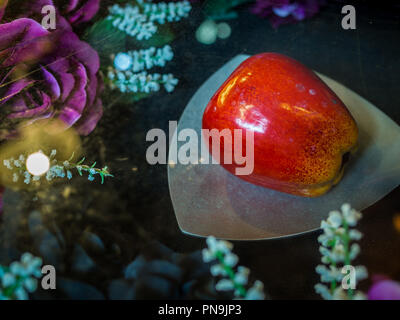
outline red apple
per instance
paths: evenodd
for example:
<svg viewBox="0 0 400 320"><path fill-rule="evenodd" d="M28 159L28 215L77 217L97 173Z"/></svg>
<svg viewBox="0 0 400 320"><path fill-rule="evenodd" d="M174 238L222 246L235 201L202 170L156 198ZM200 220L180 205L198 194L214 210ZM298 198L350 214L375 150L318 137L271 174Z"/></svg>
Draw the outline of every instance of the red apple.
<svg viewBox="0 0 400 320"><path fill-rule="evenodd" d="M277 53L261 53L253 56L244 61L229 77L212 97L205 110L202 121L202 129L230 129L233 135L233 129L254 130L254 168L251 174L238 176L246 181L283 192L303 196L312 197L322 195L341 180L343 172L343 166L349 155L356 147L358 136L358 129L355 121L343 103L337 96L313 71L291 58ZM237 167L244 167L235 162L224 165L222 155L219 163L233 174ZM226 151L221 142L221 154L235 150ZM245 144L247 136L243 133L242 139ZM210 152L212 147L208 140Z"/></svg>

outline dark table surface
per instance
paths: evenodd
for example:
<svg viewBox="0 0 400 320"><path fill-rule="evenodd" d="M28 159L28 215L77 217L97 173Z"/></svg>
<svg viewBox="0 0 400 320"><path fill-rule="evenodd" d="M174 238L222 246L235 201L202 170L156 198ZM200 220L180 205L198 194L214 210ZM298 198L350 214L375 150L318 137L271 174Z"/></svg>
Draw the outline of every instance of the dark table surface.
<svg viewBox="0 0 400 320"><path fill-rule="evenodd" d="M150 166L145 157L147 147L146 134L151 128L160 128L168 132L168 121L178 120L189 100L203 82L225 63L239 53L252 54L269 51L279 52L291 56L311 68L336 80L364 97L400 124L400 28L399 15L386 8L357 7L357 30L345 30L341 28L341 3L332 3L323 9L316 17L306 21L273 29L267 20L251 15L246 7L239 10L239 18L228 21L232 28L232 37L209 45L200 44L195 38L195 30L204 18L197 6L193 11L191 17L182 27L178 37L171 45L176 56L168 66L180 82L173 94L158 93L131 106L115 104L106 108L103 118L95 132L84 141L85 150L93 157L97 156L111 168L116 177L107 181L104 185L81 189L83 200L72 195L73 203L68 204L68 210L81 212L84 218L80 220L75 212L73 218L64 213L59 217L61 228L72 231L77 226L95 231L101 236L113 233L120 243L126 243L120 262L120 268L136 255L142 238L157 240L177 252L191 252L205 247L204 239L196 238L182 234L177 225L168 189L167 169L165 165ZM239 255L241 264L250 268L254 277L263 281L271 299L299 299L318 298L312 287L320 280L314 269L320 261L317 239L319 232L277 240L234 242L235 252ZM397 188L383 199L366 210L358 228L365 235L360 243L362 251L356 263L366 265L371 275L381 273L400 280L400 234L394 229L393 218L400 209L400 188ZM370 284L369 280L362 283L361 288L366 289ZM20 249L28 247L25 242ZM326 208L327 212L337 208ZM71 233L70 238L77 236Z"/></svg>
<svg viewBox="0 0 400 320"><path fill-rule="evenodd" d="M239 12L239 18L229 21L232 28L232 36L226 40L220 40L211 45L202 45L195 40L194 31L203 18L195 11L188 27L172 45L175 53L172 69L181 82L172 96L158 95L138 103L130 115L126 127L121 127L118 134L122 144L132 145L132 123L134 123L137 139L140 143L128 149L121 147L138 168L135 186L125 191L130 197L130 204L140 216L153 216L144 223L145 230L152 230L154 237L178 252L187 252L204 246L204 241L181 234L177 225L168 191L166 166L149 166L144 157L147 145L142 145L147 131L151 128L163 128L167 133L169 120L178 120L187 103L201 84L220 67L239 53L252 54L269 51L278 52L288 55L304 63L309 67L338 81L355 91L378 107L395 121L400 124L400 97L399 93L400 71L400 30L399 15L393 14L386 8L357 7L357 30L342 30L341 25L341 4L332 3L314 18L298 24L281 26L276 30L271 27L268 21L254 16L244 9ZM314 269L320 260L317 240L318 232L280 240L236 242L235 247L243 265L250 267L254 276L263 281L272 299L317 298L312 286L319 281ZM357 262L366 265L370 274L383 273L400 280L400 234L393 228L393 217L400 209L400 202L395 200L400 196L400 187L373 206L364 211L365 215L358 228L366 235L361 242L362 252ZM362 288L368 288L368 281L364 281Z"/></svg>

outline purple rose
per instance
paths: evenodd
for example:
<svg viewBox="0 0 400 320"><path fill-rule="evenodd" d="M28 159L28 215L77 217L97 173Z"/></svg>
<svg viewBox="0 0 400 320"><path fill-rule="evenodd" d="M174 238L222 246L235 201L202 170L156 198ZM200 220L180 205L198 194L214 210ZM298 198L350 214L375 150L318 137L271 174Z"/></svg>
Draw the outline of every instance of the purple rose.
<svg viewBox="0 0 400 320"><path fill-rule="evenodd" d="M22 0L15 0L11 1L5 0L0 0L0 2L5 1L3 4L3 10L0 4L0 22L5 23L20 18L29 18L41 23L46 14L42 14L42 8L47 5L54 5L52 0L33 0L29 2ZM73 31L70 24L67 19L61 15L57 9L56 14L56 30L60 31L60 29Z"/></svg>
<svg viewBox="0 0 400 320"><path fill-rule="evenodd" d="M373 281L374 282L368 292L368 300L400 300L400 282L393 281L384 276L374 276Z"/></svg>
<svg viewBox="0 0 400 320"><path fill-rule="evenodd" d="M99 58L97 52L86 43L80 40L72 31L61 29L51 33L43 28L39 23L31 19L24 18L0 25L0 139L5 139L11 134L20 122L29 121L46 118L57 118L63 121L67 127L73 126L79 134L88 135L95 127L102 115L102 103L99 97L103 87L98 74L99 66Z"/></svg>

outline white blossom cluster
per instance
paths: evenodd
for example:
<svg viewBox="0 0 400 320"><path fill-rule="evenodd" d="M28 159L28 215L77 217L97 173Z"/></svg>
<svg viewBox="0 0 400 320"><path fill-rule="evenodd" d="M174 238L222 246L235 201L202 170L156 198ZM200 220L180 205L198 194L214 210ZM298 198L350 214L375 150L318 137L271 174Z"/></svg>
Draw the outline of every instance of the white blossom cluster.
<svg viewBox="0 0 400 320"><path fill-rule="evenodd" d="M148 17L150 21L154 21L160 24L163 24L167 22L178 22L183 18L187 17L191 9L191 5L189 1L171 2L167 3L163 2L155 4L156 3L151 3L141 0L139 1L143 8L143 13Z"/></svg>
<svg viewBox="0 0 400 320"><path fill-rule="evenodd" d="M191 9L191 5L187 0L179 2L161 3L150 3L142 0L137 2L139 4L135 6L128 4L123 7L115 4L109 8L109 15L107 19L112 21L112 25L116 28L141 41L150 39L157 31L157 27L154 23L162 24L170 22L178 21L187 16Z"/></svg>
<svg viewBox="0 0 400 320"><path fill-rule="evenodd" d="M162 75L158 73L149 74L145 71L138 73L134 73L130 71L123 72L110 68L108 72L108 77L111 81L110 86L112 89L117 88L124 93L139 93L137 92L148 93L155 92L160 90L160 87L162 84L167 92L172 92L179 81L171 74L166 74Z"/></svg>
<svg viewBox="0 0 400 320"><path fill-rule="evenodd" d="M110 66L107 74L112 89L117 88L124 93L136 93L140 92L147 93L155 92L160 90L162 84L167 92L172 92L179 81L171 74L166 74L162 75L158 73L149 74L145 71L154 67L164 67L167 61L173 60L173 54L172 49L168 44L163 47L161 48L150 47L149 49L130 51L126 53L118 53L114 59L114 67Z"/></svg>
<svg viewBox="0 0 400 320"><path fill-rule="evenodd" d="M37 278L40 278L42 274L41 269L42 262L41 258L35 257L29 253L24 253L21 257L20 261L13 262L7 267L0 265L0 300L11 300L15 299L20 300L26 300L29 298L28 293L34 292L37 288Z"/></svg>
<svg viewBox="0 0 400 320"><path fill-rule="evenodd" d="M239 266L235 269L239 261L238 256L231 252L233 246L230 242L222 240L217 240L214 236L209 236L206 241L208 248L203 249L202 253L204 262L208 263L215 260L217 263L211 266L210 271L212 275L216 277L218 276L223 277L216 283L216 290L223 291L234 291L234 294L237 299L254 300L261 300L265 299L264 286L261 281L255 281L252 287L247 290L244 288L248 283L248 279L250 271L247 267Z"/></svg>
<svg viewBox="0 0 400 320"><path fill-rule="evenodd" d="M351 228L356 226L357 222L361 219L361 213L351 208L350 204L342 204L341 211L334 211L330 212L328 219L320 223L324 233L319 236L318 241L321 244L320 249L322 256L321 260L323 264L316 267L316 272L320 274L321 282L330 284L330 288L322 283L315 285L315 290L326 300L338 299L342 300L347 299L364 299L363 293L359 291L354 292L347 290L347 293L341 286L344 275L341 268L346 265L351 265L351 263L358 255L360 251L359 245L353 242L361 239L362 235L358 230ZM366 278L368 275L365 266L355 266L356 282Z"/></svg>
<svg viewBox="0 0 400 320"><path fill-rule="evenodd" d="M133 72L139 72L147 69L148 70L156 66L160 67L164 67L168 61L172 60L174 56L172 49L169 45L165 45L164 47L160 48L151 47L147 49L139 50L128 51L127 53L119 53L115 56L114 61L114 66L117 70L121 71L125 71L130 70Z"/></svg>
<svg viewBox="0 0 400 320"><path fill-rule="evenodd" d="M17 159L12 158L3 160L3 165L8 169L13 171L13 182L18 182L21 176L24 180L22 181L26 184L30 184L32 180L33 181L39 181L42 176L34 175L27 171L25 161L26 160L25 155L21 154ZM72 174L70 170L69 171L68 161L64 161L62 165L54 158L56 154L56 150L52 150L50 155L51 165L45 176L48 181L50 181L56 177L63 178L67 176L68 180L72 178ZM40 149L39 153L43 153Z"/></svg>

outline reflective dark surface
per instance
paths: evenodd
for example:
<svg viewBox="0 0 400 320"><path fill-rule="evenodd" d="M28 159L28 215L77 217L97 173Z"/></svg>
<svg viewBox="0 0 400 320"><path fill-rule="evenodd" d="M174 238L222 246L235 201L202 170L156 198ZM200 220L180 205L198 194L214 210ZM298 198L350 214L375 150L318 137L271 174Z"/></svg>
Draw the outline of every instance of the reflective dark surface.
<svg viewBox="0 0 400 320"><path fill-rule="evenodd" d="M185 106L199 86L222 65L239 53L252 54L267 51L281 52L334 79L363 96L400 124L400 97L399 93L400 73L400 31L399 14L386 9L361 7L357 14L357 30L345 30L341 28L341 4L334 3L325 8L314 18L297 24L281 26L275 31L267 21L250 14L246 9L240 10L238 19L228 21L232 28L232 36L208 46L197 42L193 34L203 19L199 9L194 8L190 18L182 24L178 38L171 44L176 56L168 66L181 81L173 94L158 93L146 99L128 105L109 100L105 107L104 116L94 132L83 141L84 151L89 157L109 166L116 177L103 184L89 184L83 179L74 180L66 192L66 185L61 183L38 195L38 200L33 202L31 196L23 194L9 194L6 198L5 208L8 233L3 232L2 262L18 258L18 252L30 251L40 255L37 244L28 234L29 222L35 220L34 210L41 212L47 228L54 233L59 232L64 239L61 248L50 248L48 262L59 265L59 276L87 283L108 296L110 281L123 277L122 270L141 252L152 252L148 255L160 260L167 256L172 259L173 253L167 252L160 256L147 249L149 243L155 240L179 253L189 253L205 247L205 240L183 235L177 225L168 190L167 167L161 165L151 166L145 161L146 150L150 143L146 142L146 133L153 128L160 128L168 132L168 121L178 120ZM233 243L242 265L249 267L254 277L264 282L266 289L272 299L297 299L318 298L313 287L319 280L314 268L320 261L317 239L319 232L286 239ZM394 229L393 218L400 209L400 187L376 204L368 209L358 228L365 235L360 243L362 250L357 262L366 266L370 274L383 273L400 281L400 234ZM85 248L93 262L88 270L76 269L76 242ZM101 238L105 250L93 249L86 241L88 231ZM59 293L38 293L38 297L65 297ZM361 289L369 288L370 280L361 282ZM190 270L199 265L190 260ZM18 223L18 229L11 228ZM47 233L40 233L44 239Z"/></svg>

